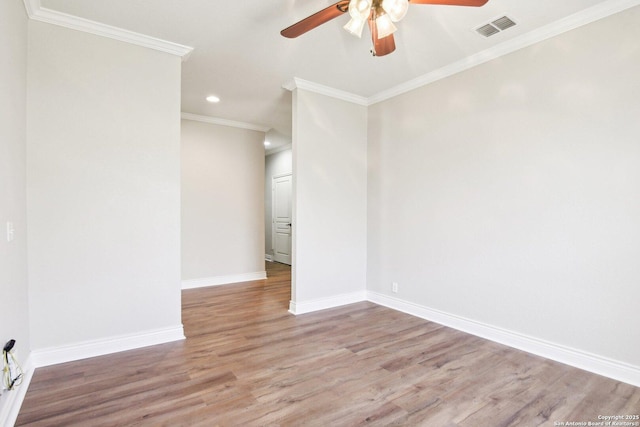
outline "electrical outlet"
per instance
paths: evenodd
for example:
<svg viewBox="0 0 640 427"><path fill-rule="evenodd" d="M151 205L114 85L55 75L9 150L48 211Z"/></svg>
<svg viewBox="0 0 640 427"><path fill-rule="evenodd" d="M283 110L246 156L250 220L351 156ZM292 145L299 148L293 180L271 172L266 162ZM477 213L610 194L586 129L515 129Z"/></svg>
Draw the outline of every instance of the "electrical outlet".
<svg viewBox="0 0 640 427"><path fill-rule="evenodd" d="M398 284L397 282L393 282L392 285L392 292L394 293L398 293Z"/></svg>

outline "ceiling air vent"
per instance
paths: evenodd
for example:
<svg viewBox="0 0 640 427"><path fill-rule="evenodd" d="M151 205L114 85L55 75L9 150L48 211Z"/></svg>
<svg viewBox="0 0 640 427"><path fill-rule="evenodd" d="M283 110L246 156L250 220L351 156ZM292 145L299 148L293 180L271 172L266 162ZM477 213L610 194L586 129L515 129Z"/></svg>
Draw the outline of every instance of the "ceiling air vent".
<svg viewBox="0 0 640 427"><path fill-rule="evenodd" d="M517 24L507 16L503 16L503 17L497 19L492 22L491 24L498 28L499 30L503 31Z"/></svg>
<svg viewBox="0 0 640 427"><path fill-rule="evenodd" d="M477 32L482 35L486 37L489 37L500 32L500 30L490 24L486 24L486 25L480 27L476 29Z"/></svg>
<svg viewBox="0 0 640 427"><path fill-rule="evenodd" d="M489 37L516 25L516 24L513 20L506 16L503 16L479 27L475 28L476 32L485 37Z"/></svg>

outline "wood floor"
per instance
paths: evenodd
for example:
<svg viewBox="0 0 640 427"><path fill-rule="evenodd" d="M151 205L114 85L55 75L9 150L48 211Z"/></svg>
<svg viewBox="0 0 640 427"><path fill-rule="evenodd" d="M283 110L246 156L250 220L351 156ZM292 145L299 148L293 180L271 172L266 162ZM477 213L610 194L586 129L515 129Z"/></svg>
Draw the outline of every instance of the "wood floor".
<svg viewBox="0 0 640 427"><path fill-rule="evenodd" d="M183 291L183 320L188 340L38 369L35 374L16 424L20 426L315 426L397 425L443 427L553 426L566 421L598 422L598 415L640 414L640 389L509 348L367 302L295 317L287 312L290 295L290 268L267 262L269 280Z"/></svg>

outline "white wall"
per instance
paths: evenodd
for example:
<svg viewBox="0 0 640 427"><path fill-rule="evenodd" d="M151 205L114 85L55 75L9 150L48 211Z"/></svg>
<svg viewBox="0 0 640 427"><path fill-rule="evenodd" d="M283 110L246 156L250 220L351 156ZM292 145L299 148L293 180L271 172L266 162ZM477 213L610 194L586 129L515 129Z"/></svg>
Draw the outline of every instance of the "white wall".
<svg viewBox="0 0 640 427"><path fill-rule="evenodd" d="M276 153L270 154L265 157L265 207L265 255L273 255L272 211L273 207L272 202L273 177L292 173L292 149L287 149Z"/></svg>
<svg viewBox="0 0 640 427"><path fill-rule="evenodd" d="M0 289L1 293L0 316L0 347L11 339L17 340L13 352L23 364L30 351L28 306L27 265L26 191L25 185L26 169L25 161L26 141L26 81L27 49L27 19L23 4L18 0L5 0L0 3L0 91ZM15 239L11 242L7 242L6 227L7 220L13 222ZM7 394L0 399L0 426L4 423L3 405Z"/></svg>
<svg viewBox="0 0 640 427"><path fill-rule="evenodd" d="M181 332L180 251L180 85L181 61L179 57L32 20L29 24L28 86L27 176L30 309L32 344L36 350L167 329Z"/></svg>
<svg viewBox="0 0 640 427"><path fill-rule="evenodd" d="M264 145L264 133L255 131L188 120L182 120L182 280L203 280L202 285L234 280L250 275L264 272Z"/></svg>
<svg viewBox="0 0 640 427"><path fill-rule="evenodd" d="M640 367L640 326L637 303L640 299L640 142L640 6L373 106L369 110L369 196L368 289L433 309L578 350ZM391 281L399 282L399 294L391 294Z"/></svg>
<svg viewBox="0 0 640 427"><path fill-rule="evenodd" d="M293 212L293 245L292 298L291 311L298 313L364 298L366 285L367 181L366 157L367 149L367 111L366 107L296 88L293 95L293 181L294 189Z"/></svg>

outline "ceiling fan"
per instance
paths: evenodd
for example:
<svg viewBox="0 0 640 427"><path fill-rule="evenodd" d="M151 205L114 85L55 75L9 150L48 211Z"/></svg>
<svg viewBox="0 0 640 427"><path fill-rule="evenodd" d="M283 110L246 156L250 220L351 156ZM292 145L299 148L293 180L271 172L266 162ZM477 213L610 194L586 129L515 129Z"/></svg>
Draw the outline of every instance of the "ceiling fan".
<svg viewBox="0 0 640 427"><path fill-rule="evenodd" d="M373 47L371 51L374 56L383 56L395 51L395 43L393 33L397 30L393 22L399 22L406 14L409 4L449 5L478 7L484 5L489 0L342 0L300 21L281 31L281 35L288 38L295 38L347 12L349 13L351 19L343 28L356 37L361 37L364 26L368 22L372 38Z"/></svg>

